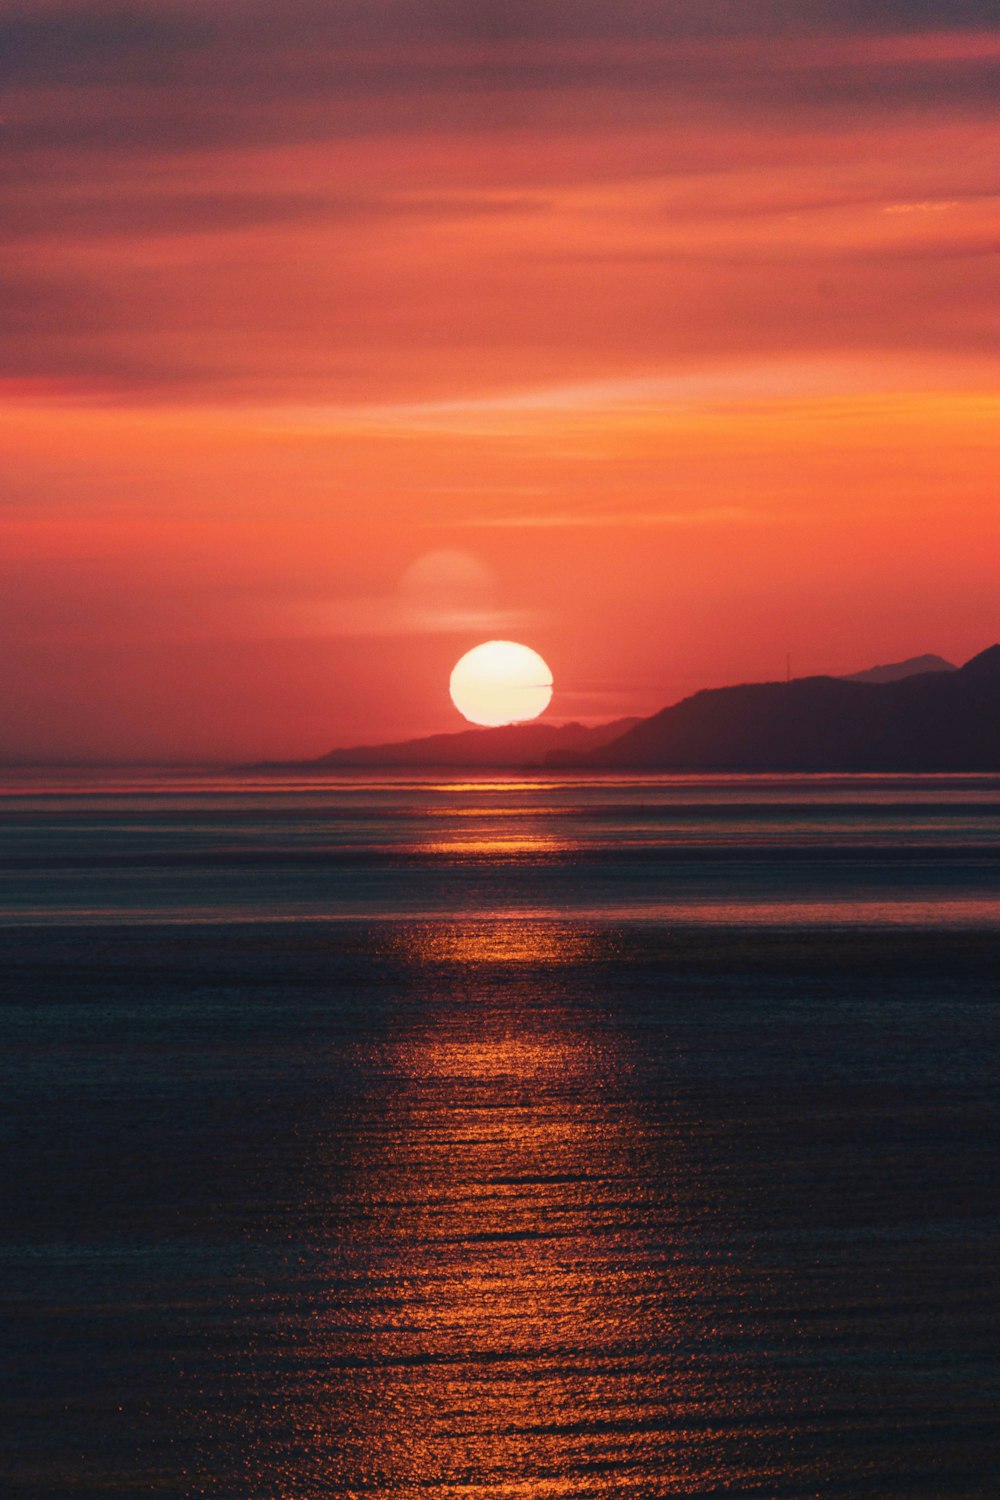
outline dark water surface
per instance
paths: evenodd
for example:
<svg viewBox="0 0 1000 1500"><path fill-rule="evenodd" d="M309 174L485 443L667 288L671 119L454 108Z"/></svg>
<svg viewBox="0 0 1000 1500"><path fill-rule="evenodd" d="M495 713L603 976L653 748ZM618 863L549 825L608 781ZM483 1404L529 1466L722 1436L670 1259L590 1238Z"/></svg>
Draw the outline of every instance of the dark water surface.
<svg viewBox="0 0 1000 1500"><path fill-rule="evenodd" d="M578 1500L609 1496L846 1496L993 1500L1000 1491L997 1121L1000 781L989 778L451 780L233 784L220 778L12 779L0 797L0 1001L3 1101L4 1499L92 1496Z"/></svg>

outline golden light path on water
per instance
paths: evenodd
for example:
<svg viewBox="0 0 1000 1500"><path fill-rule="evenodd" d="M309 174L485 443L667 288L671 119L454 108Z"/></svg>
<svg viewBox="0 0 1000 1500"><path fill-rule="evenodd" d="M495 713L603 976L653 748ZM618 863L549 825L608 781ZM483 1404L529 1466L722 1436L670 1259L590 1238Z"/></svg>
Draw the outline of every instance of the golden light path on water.
<svg viewBox="0 0 1000 1500"><path fill-rule="evenodd" d="M687 1494L707 1483L754 1402L751 1387L720 1393L716 1363L696 1358L718 1335L707 1309L724 1299L731 1273L719 1263L702 1265L684 1244L690 1185L683 1132L673 1138L668 1205L650 1199L648 1156L664 1148L632 1101L633 1056L609 1020L593 1026L593 1009L577 1006L563 972L601 961L603 938L571 924L486 920L415 926L395 941L425 988L405 1033L387 1042L383 1064L387 1086L379 1126L368 1130L345 1191L358 1211L347 1275L339 1252L329 1264L329 1291L302 1326L284 1331L294 1351L284 1409L274 1415L288 1439L289 1466L280 1493L301 1500L322 1495L570 1500L624 1494ZM651 1227L665 1212L679 1227L673 1243Z"/></svg>

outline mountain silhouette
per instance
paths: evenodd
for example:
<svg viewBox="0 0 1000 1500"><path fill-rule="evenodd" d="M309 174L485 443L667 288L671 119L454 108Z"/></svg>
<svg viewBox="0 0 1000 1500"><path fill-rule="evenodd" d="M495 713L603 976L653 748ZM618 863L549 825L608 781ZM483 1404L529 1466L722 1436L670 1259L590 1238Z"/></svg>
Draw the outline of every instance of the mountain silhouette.
<svg viewBox="0 0 1000 1500"><path fill-rule="evenodd" d="M558 725L536 722L447 733L400 742L338 749L311 761L265 763L270 769L283 766L309 769L447 766L466 768L520 768L531 765L538 766L549 753L583 753L599 749L641 721L633 716L590 727L577 723Z"/></svg>
<svg viewBox="0 0 1000 1500"><path fill-rule="evenodd" d="M852 681L881 683L899 680L911 676L932 672L952 672L957 670L954 664L935 654L925 654L898 662L873 667L864 671L846 675L845 680Z"/></svg>
<svg viewBox="0 0 1000 1500"><path fill-rule="evenodd" d="M704 690L642 721L601 749L571 756L549 755L548 767L706 771L897 771L1000 771L1000 645L994 645L954 671L935 670L887 681L817 677Z"/></svg>

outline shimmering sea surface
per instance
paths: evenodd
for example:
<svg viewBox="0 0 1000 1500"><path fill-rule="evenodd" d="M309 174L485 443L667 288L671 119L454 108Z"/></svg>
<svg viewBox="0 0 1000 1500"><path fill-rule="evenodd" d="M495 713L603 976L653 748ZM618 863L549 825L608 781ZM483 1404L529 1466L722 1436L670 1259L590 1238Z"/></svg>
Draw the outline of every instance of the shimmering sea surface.
<svg viewBox="0 0 1000 1500"><path fill-rule="evenodd" d="M596 1500L600 1497L736 1496L995 1500L1000 1491L998 1091L1000 968L1000 777L287 778L166 773L0 773L0 991L3 1175L0 1495L9 1500L99 1496L289 1500L384 1496L389 1500Z"/></svg>

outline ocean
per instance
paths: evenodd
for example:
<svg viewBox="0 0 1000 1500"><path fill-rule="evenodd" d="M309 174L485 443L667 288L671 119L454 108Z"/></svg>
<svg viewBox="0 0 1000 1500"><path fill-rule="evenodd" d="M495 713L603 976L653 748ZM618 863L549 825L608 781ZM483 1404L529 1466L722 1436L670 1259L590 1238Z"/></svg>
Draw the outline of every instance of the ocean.
<svg viewBox="0 0 1000 1500"><path fill-rule="evenodd" d="M8 1500L140 1496L274 1500L385 1496L387 1500L596 1500L600 1497L736 1496L993 1500L1000 1491L1000 1342L997 1063L1000 1050L1000 777L310 776L9 771L0 776L0 972L4 1341L0 1493Z"/></svg>

